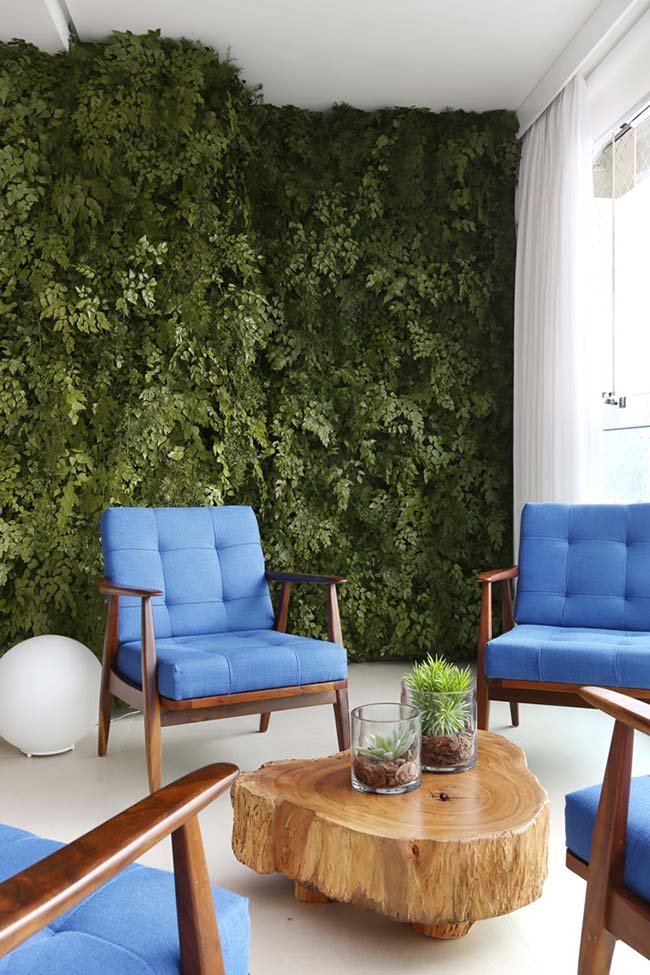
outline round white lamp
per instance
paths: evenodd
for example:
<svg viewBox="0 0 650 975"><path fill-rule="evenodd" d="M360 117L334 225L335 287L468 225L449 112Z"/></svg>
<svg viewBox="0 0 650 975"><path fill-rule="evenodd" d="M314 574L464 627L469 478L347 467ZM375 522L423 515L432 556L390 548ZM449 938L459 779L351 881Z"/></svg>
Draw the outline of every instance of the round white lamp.
<svg viewBox="0 0 650 975"><path fill-rule="evenodd" d="M96 720L101 670L99 662L89 649L79 642L63 636L44 635L25 640L6 652L0 659L0 736L29 756L58 754L72 749L76 743L90 731Z"/></svg>

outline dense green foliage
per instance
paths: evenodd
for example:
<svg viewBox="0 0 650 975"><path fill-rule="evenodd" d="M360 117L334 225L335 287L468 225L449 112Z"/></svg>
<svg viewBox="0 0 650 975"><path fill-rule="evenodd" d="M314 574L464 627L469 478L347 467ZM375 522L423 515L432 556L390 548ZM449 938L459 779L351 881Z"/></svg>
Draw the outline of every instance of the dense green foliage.
<svg viewBox="0 0 650 975"><path fill-rule="evenodd" d="M341 591L344 634L353 657L418 656L432 649L472 654L478 606L474 572L508 556L510 529L513 195L517 158L514 117L509 113L472 114L404 109L368 113L341 106L323 114L268 106L246 88L234 67L203 47L149 36L116 35L105 45L75 47L56 59L21 44L0 45L0 413L3 429L0 464L0 651L30 633L62 631L99 650L102 608L92 581L101 566L97 519L107 504L252 504L258 513L270 567L344 572L351 580ZM322 633L322 595L297 592L291 623L296 632Z"/></svg>

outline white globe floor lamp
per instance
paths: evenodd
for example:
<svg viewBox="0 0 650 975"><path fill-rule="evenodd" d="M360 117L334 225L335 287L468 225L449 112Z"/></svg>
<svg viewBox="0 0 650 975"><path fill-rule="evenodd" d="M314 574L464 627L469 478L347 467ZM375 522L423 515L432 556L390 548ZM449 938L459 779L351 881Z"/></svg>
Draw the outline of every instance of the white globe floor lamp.
<svg viewBox="0 0 650 975"><path fill-rule="evenodd" d="M6 652L0 659L0 736L29 756L59 754L73 749L76 743L91 730L96 721L101 669L99 662L89 649L79 642L64 636L44 635L25 640Z"/></svg>

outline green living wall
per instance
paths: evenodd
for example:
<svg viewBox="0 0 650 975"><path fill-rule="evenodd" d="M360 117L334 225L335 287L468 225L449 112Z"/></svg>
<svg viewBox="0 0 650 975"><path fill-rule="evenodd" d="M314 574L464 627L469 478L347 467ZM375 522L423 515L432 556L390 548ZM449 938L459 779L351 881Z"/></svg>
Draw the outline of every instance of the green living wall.
<svg viewBox="0 0 650 975"><path fill-rule="evenodd" d="M342 106L323 113L268 106L244 85L235 67L203 47L149 36L116 35L105 45L74 46L66 56L51 57L19 42L0 47L0 413L3 430L0 464L0 652L31 633L60 632L79 638L100 652L102 607L92 581L101 568L97 519L108 504L163 505L249 503L257 510L270 567L345 573L350 580L341 593L344 630L351 657L416 656L431 650L471 656L475 645L478 604L476 572L510 557L513 201L517 159L515 118L508 111L479 114L402 109L365 112ZM322 634L322 594L297 593L291 626L298 632Z"/></svg>

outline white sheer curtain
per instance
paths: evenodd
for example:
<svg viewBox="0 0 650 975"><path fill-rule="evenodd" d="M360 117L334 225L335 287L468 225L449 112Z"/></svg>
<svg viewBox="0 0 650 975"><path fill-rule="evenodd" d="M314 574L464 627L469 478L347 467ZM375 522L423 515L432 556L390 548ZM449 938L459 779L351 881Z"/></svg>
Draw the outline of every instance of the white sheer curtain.
<svg viewBox="0 0 650 975"><path fill-rule="evenodd" d="M589 310L589 251L592 223L591 134L585 84L582 78L572 80L523 138L518 197L518 221L515 299L514 366L514 515L516 556L521 508L526 501L580 502L600 499L599 371L598 366L599 342Z"/></svg>

